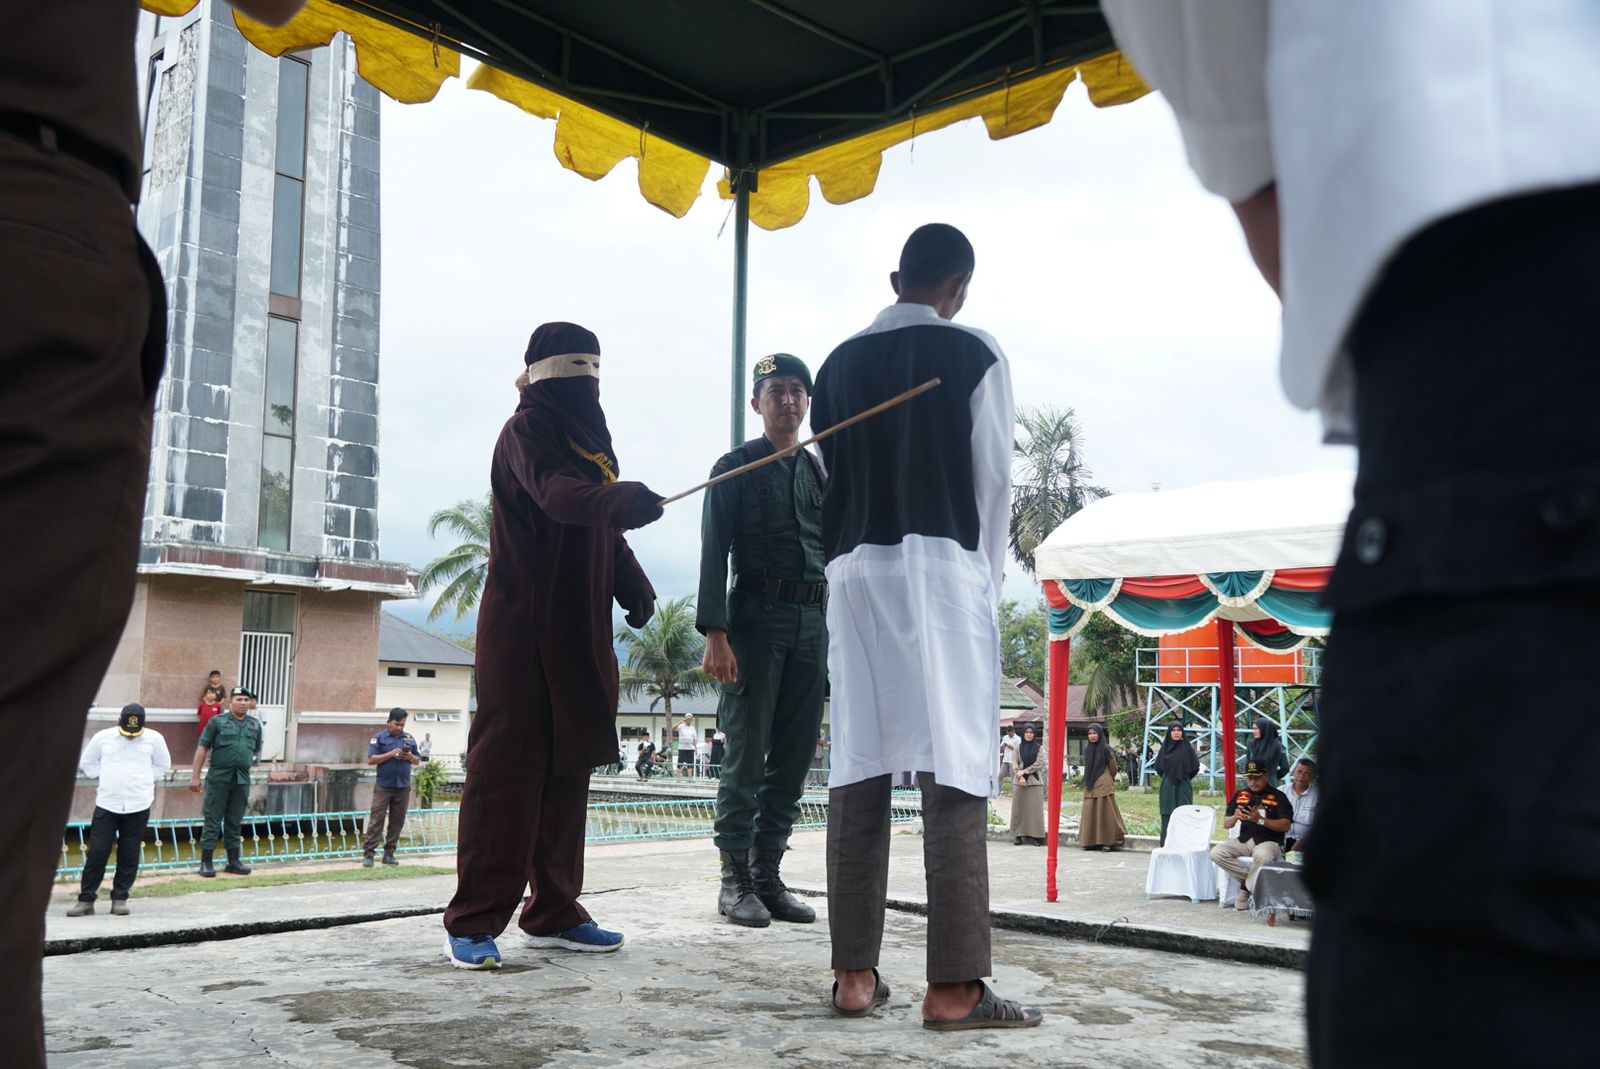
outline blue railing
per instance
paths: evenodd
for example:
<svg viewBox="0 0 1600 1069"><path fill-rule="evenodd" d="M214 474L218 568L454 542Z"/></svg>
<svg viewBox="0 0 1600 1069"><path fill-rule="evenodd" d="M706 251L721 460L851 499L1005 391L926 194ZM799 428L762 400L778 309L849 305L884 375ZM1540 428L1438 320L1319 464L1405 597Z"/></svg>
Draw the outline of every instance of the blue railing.
<svg viewBox="0 0 1600 1069"><path fill-rule="evenodd" d="M317 813L247 815L241 824L242 858L246 863L293 863L341 858L352 859L361 856L367 814L364 810ZM594 843L710 837L715 814L715 798L592 803L588 808L587 839ZM190 817L150 821L140 869L169 870L197 866L202 822ZM408 854L444 853L455 849L458 839L458 808L452 807L410 810L396 852ZM89 822L67 824L56 880L69 880L80 876L89 840ZM826 794L806 794L796 829L815 829L827 826ZM893 823L905 823L921 819L919 799L897 792L890 809ZM114 850L107 869L115 865Z"/></svg>

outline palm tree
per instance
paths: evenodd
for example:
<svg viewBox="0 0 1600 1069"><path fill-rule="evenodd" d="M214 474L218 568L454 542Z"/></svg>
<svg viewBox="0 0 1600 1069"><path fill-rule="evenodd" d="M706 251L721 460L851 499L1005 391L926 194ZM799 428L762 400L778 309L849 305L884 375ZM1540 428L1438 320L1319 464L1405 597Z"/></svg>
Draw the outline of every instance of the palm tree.
<svg viewBox="0 0 1600 1069"><path fill-rule="evenodd" d="M481 500L465 499L453 506L435 512L428 520L427 533L432 538L443 528L462 539L462 543L428 563L420 572L420 589L423 594L436 587L443 588L426 617L432 622L447 609L453 609L458 620L478 604L486 580L492 510L490 494L486 493Z"/></svg>
<svg viewBox="0 0 1600 1069"><path fill-rule="evenodd" d="M654 616L643 628L635 629L623 624L616 631L616 640L626 651L626 661L620 672L619 684L622 692L631 697L642 693L651 695L652 730L655 709L658 703L670 724L673 698L690 696L710 690L714 680L700 669L705 641L695 628L695 611L692 596L684 597L658 602Z"/></svg>
<svg viewBox="0 0 1600 1069"><path fill-rule="evenodd" d="M1108 490L1091 484L1092 472L1083 461L1083 439L1072 408L1041 407L1020 409L1017 414L1018 435L1012 448L1015 468L1008 541L1013 552L1031 575L1035 572L1034 553L1040 543L1066 519L1092 501L1110 495Z"/></svg>

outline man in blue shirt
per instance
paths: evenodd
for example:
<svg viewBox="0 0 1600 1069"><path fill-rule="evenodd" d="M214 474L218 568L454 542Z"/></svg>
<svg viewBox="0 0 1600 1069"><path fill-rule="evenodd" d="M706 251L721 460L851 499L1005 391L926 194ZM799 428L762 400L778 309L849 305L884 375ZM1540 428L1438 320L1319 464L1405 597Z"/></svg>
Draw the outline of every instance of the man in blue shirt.
<svg viewBox="0 0 1600 1069"><path fill-rule="evenodd" d="M396 707L390 711L386 729L370 738L367 761L376 767L376 781L364 839L363 867L373 867L377 842L387 826L382 864L398 865L395 854L403 825L409 808L412 766L423 763L416 740L404 730L408 714L403 708Z"/></svg>

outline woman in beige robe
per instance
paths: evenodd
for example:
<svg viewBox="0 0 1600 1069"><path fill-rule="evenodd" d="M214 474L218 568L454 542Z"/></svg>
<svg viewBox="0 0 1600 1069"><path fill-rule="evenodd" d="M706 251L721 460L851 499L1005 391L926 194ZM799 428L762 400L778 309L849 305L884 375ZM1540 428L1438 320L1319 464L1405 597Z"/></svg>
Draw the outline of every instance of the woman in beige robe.
<svg viewBox="0 0 1600 1069"><path fill-rule="evenodd" d="M1084 796L1079 828L1079 843L1085 849L1113 849L1122 847L1126 836L1126 829L1115 800L1117 763L1102 725L1095 723L1088 727L1088 743L1084 751Z"/></svg>
<svg viewBox="0 0 1600 1069"><path fill-rule="evenodd" d="M1036 729L1028 725L1024 730L1013 775L1014 787L1012 798L1009 834L1013 836L1014 845L1045 846L1044 781L1047 759Z"/></svg>

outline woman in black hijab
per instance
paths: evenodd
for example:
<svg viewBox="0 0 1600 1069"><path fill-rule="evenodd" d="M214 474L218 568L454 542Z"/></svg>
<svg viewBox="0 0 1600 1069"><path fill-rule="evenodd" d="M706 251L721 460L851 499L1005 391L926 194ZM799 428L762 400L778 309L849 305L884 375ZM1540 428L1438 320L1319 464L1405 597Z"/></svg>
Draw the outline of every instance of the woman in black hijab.
<svg viewBox="0 0 1600 1069"><path fill-rule="evenodd" d="M1180 721L1173 721L1169 727L1169 732L1155 760L1155 768L1160 777L1159 802L1161 820L1160 843L1165 845L1171 815L1178 807L1193 804L1192 781L1199 772L1199 760L1193 746L1186 740L1184 724Z"/></svg>
<svg viewBox="0 0 1600 1069"><path fill-rule="evenodd" d="M1044 791L1043 784L1047 760L1035 726L1029 725L1024 728L1015 766L1009 833L1013 836L1014 845L1045 846Z"/></svg>
<svg viewBox="0 0 1600 1069"><path fill-rule="evenodd" d="M1252 729L1253 737L1248 746L1247 760L1260 762L1267 771L1268 787L1276 787L1289 770L1289 764L1284 746L1280 740L1278 726L1269 719L1260 718L1255 720Z"/></svg>
<svg viewBox="0 0 1600 1069"><path fill-rule="evenodd" d="M1120 848L1125 841L1126 829L1115 801L1115 777L1117 770L1117 760L1108 742L1103 725L1096 723L1088 727L1088 743L1084 750L1084 796L1079 828L1079 843L1085 849L1103 849Z"/></svg>

